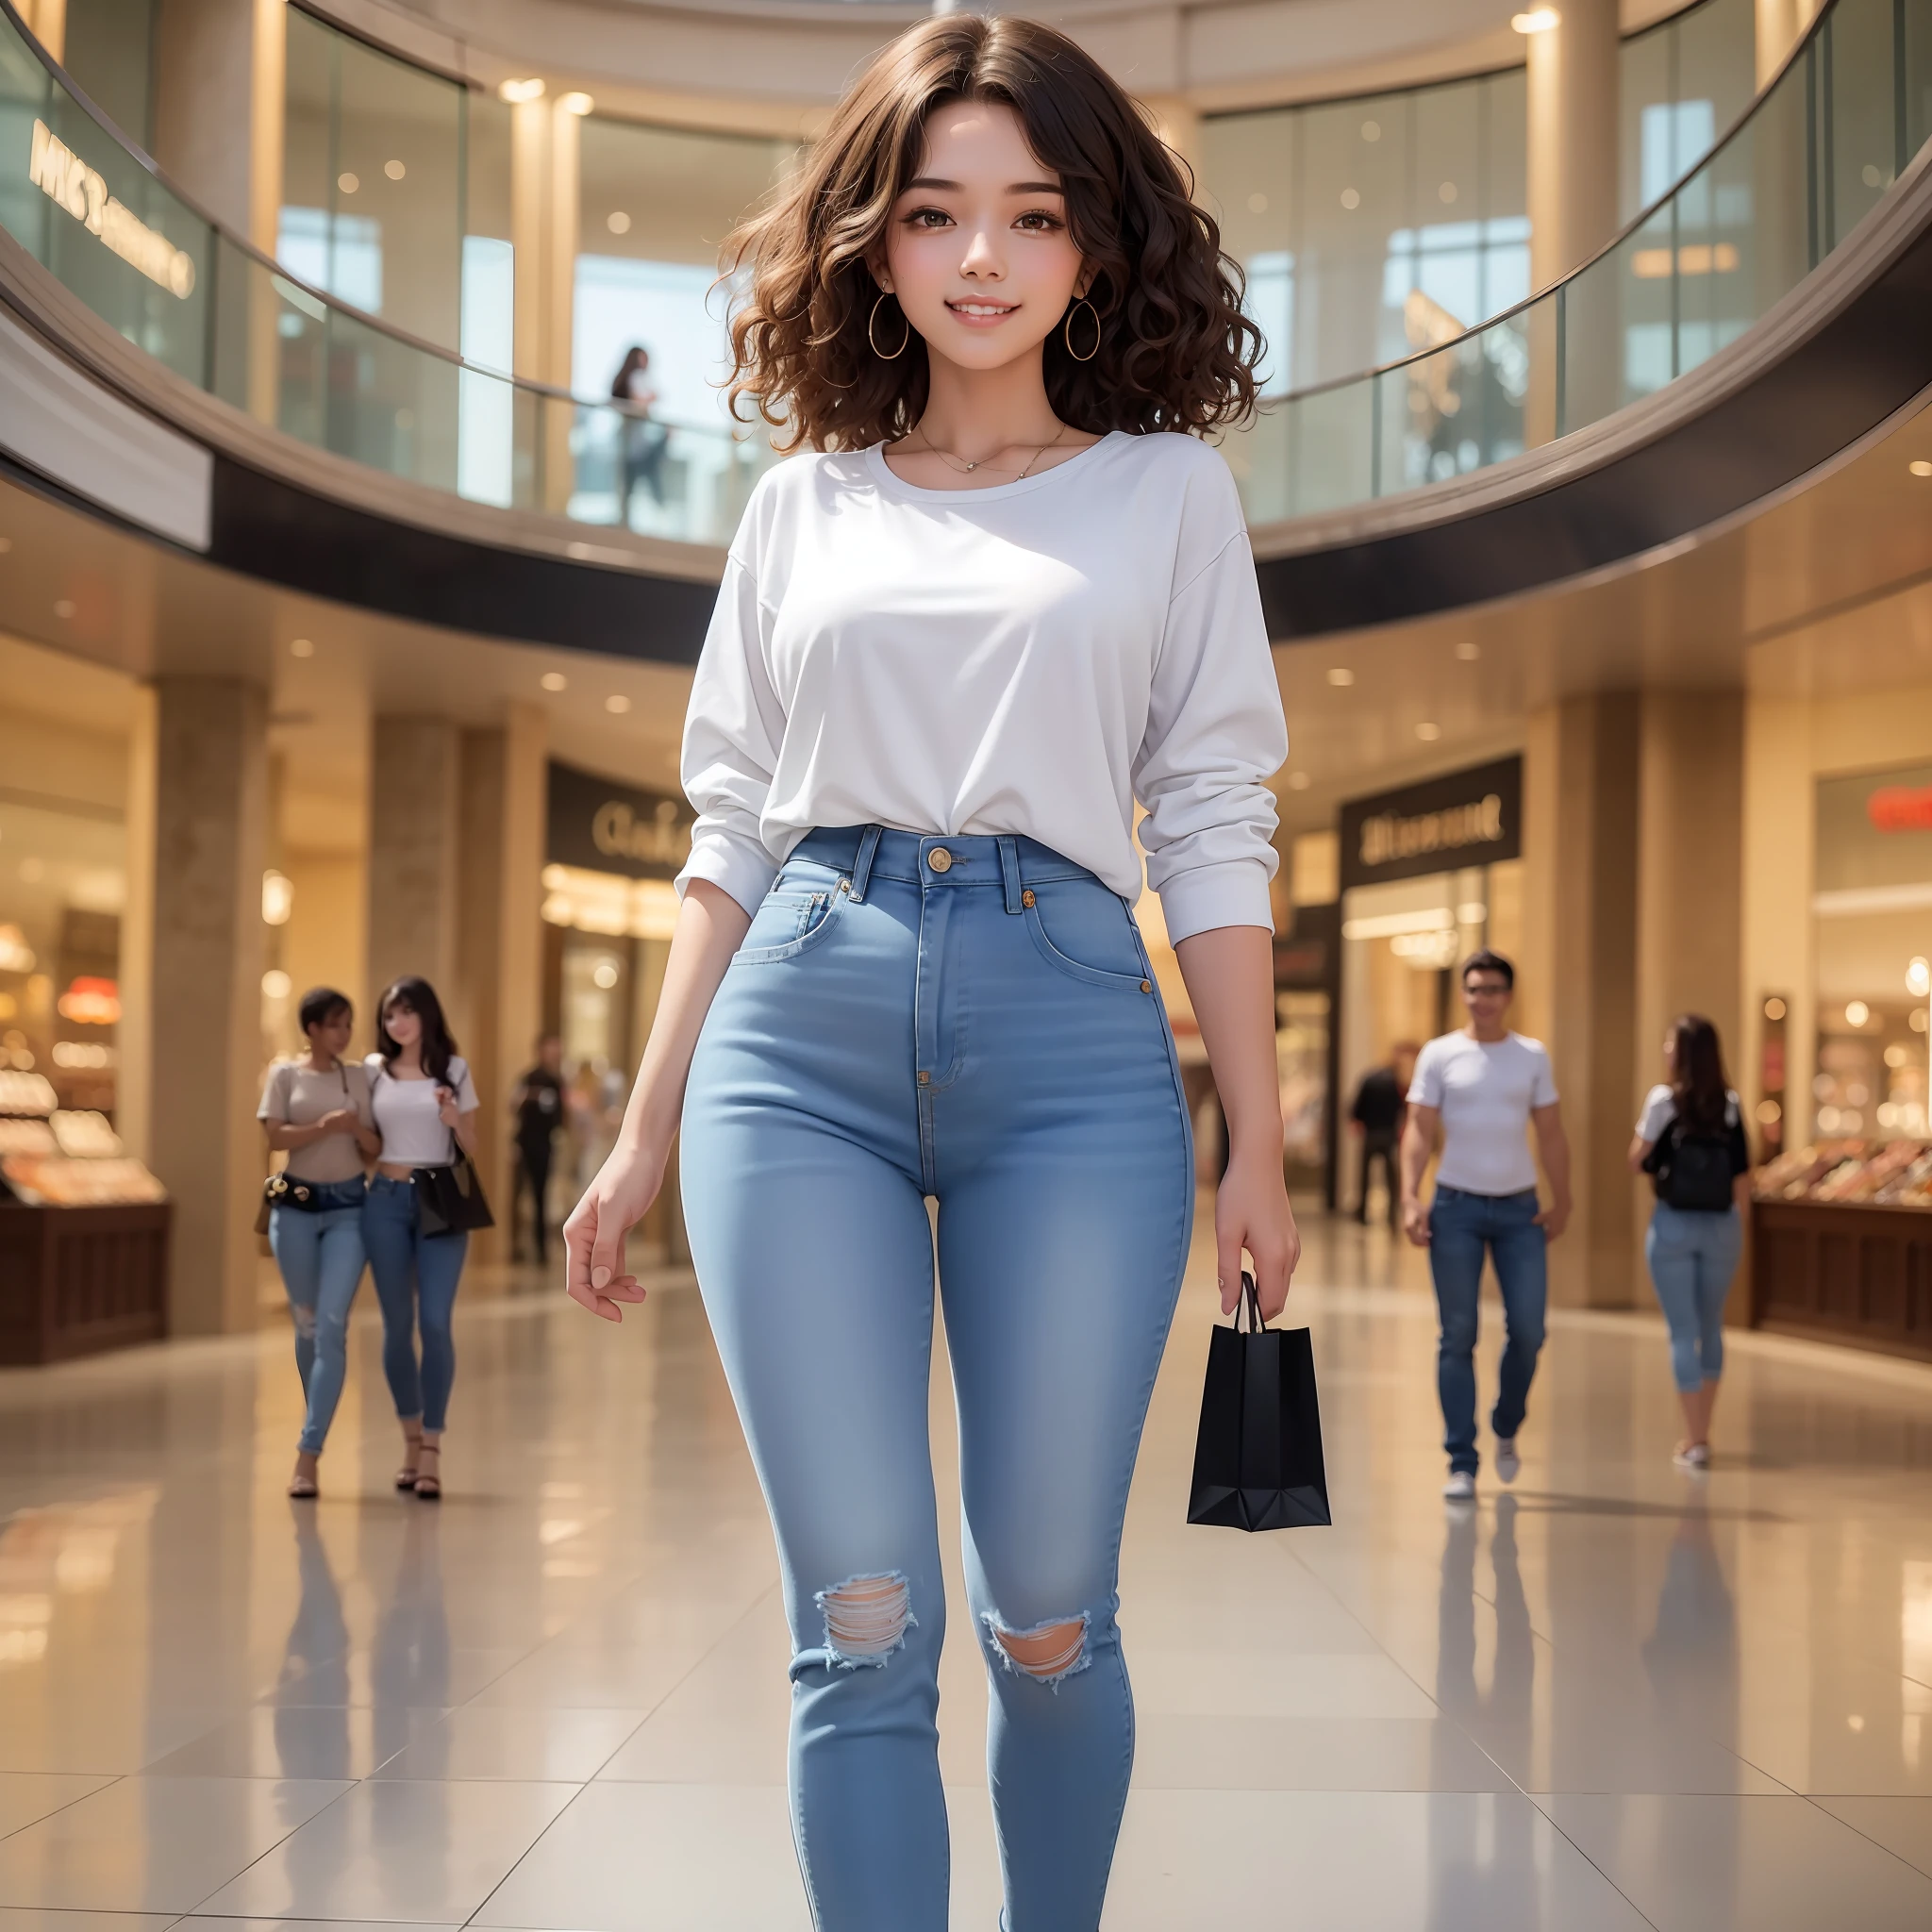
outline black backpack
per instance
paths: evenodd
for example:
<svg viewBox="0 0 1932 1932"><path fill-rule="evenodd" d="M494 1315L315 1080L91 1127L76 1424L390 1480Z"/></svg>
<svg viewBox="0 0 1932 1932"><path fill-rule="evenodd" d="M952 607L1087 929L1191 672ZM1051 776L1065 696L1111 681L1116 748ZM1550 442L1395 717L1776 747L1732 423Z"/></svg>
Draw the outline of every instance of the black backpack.
<svg viewBox="0 0 1932 1932"><path fill-rule="evenodd" d="M1723 1127L1716 1133L1690 1134L1675 1116L1666 1126L1642 1165L1654 1177L1657 1197L1679 1211L1724 1212L1733 1205L1732 1139L1739 1122L1735 1103L1727 1103Z"/></svg>

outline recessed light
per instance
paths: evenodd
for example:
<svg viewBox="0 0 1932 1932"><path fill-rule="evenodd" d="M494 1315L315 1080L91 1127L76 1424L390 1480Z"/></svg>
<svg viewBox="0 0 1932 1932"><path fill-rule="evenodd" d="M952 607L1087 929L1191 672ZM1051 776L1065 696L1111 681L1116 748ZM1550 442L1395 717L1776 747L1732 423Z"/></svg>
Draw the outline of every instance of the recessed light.
<svg viewBox="0 0 1932 1932"><path fill-rule="evenodd" d="M384 174L390 180L398 182L404 179L407 172L405 163L398 158L391 158L384 163Z"/></svg>
<svg viewBox="0 0 1932 1932"><path fill-rule="evenodd" d="M1510 22L1511 26L1517 33L1527 36L1550 31L1560 25L1561 15L1555 8L1540 7L1513 15Z"/></svg>
<svg viewBox="0 0 1932 1932"><path fill-rule="evenodd" d="M352 172L345 171L339 175L337 186L342 194L354 194L359 190L359 177Z"/></svg>
<svg viewBox="0 0 1932 1932"><path fill-rule="evenodd" d="M1326 681L1333 687L1343 688L1351 686L1356 682L1356 674L1351 668L1338 666L1329 668L1326 674Z"/></svg>
<svg viewBox="0 0 1932 1932"><path fill-rule="evenodd" d="M303 637L291 640L290 645L291 654L299 658L308 658L313 657L315 650L314 642L309 639Z"/></svg>
<svg viewBox="0 0 1932 1932"><path fill-rule="evenodd" d="M13 546L10 537L0 536L0 556L8 553Z"/></svg>
<svg viewBox="0 0 1932 1932"><path fill-rule="evenodd" d="M53 608L56 616L63 620L72 619L75 613L76 606L73 600L63 598L56 602Z"/></svg>
<svg viewBox="0 0 1932 1932"><path fill-rule="evenodd" d="M594 101L588 92L576 91L568 92L559 97L558 107L561 111L579 117L589 116L594 109Z"/></svg>
<svg viewBox="0 0 1932 1932"><path fill-rule="evenodd" d="M613 234L622 236L629 232L632 223L630 215L624 210L613 210L607 218L607 228Z"/></svg>
<svg viewBox="0 0 1932 1932"><path fill-rule="evenodd" d="M1341 204L1345 209L1353 210L1360 205L1359 192L1351 186L1342 191L1340 197Z"/></svg>
<svg viewBox="0 0 1932 1932"><path fill-rule="evenodd" d="M1266 212L1269 205L1267 195L1258 192L1248 195L1247 206L1250 212L1259 215Z"/></svg>
<svg viewBox="0 0 1932 1932"><path fill-rule="evenodd" d="M606 698L605 707L608 712L617 715L627 713L631 708L632 702L629 696L622 693L614 693Z"/></svg>
<svg viewBox="0 0 1932 1932"><path fill-rule="evenodd" d="M497 90L500 99L511 104L526 103L541 98L545 91L545 82L540 77L505 79Z"/></svg>
<svg viewBox="0 0 1932 1932"><path fill-rule="evenodd" d="M1415 733L1418 739L1426 741L1435 741L1441 738L1441 732L1440 725L1434 723L1426 722L1418 724L1415 727Z"/></svg>
<svg viewBox="0 0 1932 1932"><path fill-rule="evenodd" d="M1477 660L1481 655L1481 647L1474 640L1462 640L1456 644L1454 654L1459 661L1472 662Z"/></svg>
<svg viewBox="0 0 1932 1932"><path fill-rule="evenodd" d="M1365 142L1374 143L1379 141L1381 133L1379 123L1373 119L1367 119L1360 125L1360 136Z"/></svg>
<svg viewBox="0 0 1932 1932"><path fill-rule="evenodd" d="M543 674L540 680L541 688L547 691L559 692L567 689L568 679L564 674L553 671Z"/></svg>
<svg viewBox="0 0 1932 1932"><path fill-rule="evenodd" d="M1439 187L1439 200L1445 205L1453 204L1457 200L1458 192L1456 182L1445 180Z"/></svg>
<svg viewBox="0 0 1932 1932"><path fill-rule="evenodd" d="M1922 478L1932 477L1932 460L1921 458L1912 460L1908 465L1909 472L1913 476Z"/></svg>
<svg viewBox="0 0 1932 1932"><path fill-rule="evenodd" d="M1304 771L1296 771L1288 774L1287 783L1291 790L1301 791L1307 790L1311 782L1309 774Z"/></svg>

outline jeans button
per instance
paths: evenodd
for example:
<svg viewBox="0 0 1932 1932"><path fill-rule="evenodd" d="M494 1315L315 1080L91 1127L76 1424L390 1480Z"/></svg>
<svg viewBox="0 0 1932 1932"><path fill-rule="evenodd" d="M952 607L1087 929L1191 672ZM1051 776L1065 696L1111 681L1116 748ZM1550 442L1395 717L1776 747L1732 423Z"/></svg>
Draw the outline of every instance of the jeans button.
<svg viewBox="0 0 1932 1932"><path fill-rule="evenodd" d="M954 862L952 855L944 846L934 847L928 856L928 865L937 874L943 874L950 870Z"/></svg>

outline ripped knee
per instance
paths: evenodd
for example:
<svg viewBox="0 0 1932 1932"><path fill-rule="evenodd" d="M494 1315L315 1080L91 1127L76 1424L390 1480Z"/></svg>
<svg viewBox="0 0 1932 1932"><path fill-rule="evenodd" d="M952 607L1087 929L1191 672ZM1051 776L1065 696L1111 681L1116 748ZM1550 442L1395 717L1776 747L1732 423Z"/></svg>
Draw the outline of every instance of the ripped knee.
<svg viewBox="0 0 1932 1932"><path fill-rule="evenodd" d="M1011 1630L991 1611L981 1617L1002 1666L1008 1671L1053 1687L1087 1667L1090 1660L1088 1643L1091 1616L1083 1612L1078 1618L1052 1620L1024 1630Z"/></svg>
<svg viewBox="0 0 1932 1932"><path fill-rule="evenodd" d="M849 1669L866 1666L881 1667L906 1641L906 1633L918 1623L911 1610L909 1584L902 1572L856 1575L814 1596L824 1619L825 1647L835 1668Z"/></svg>

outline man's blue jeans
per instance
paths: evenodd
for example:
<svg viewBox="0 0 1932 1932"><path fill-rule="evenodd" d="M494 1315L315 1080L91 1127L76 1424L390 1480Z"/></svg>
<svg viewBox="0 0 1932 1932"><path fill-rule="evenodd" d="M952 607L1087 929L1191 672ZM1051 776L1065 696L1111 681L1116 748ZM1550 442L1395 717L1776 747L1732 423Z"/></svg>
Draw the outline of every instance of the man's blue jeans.
<svg viewBox="0 0 1932 1932"><path fill-rule="evenodd" d="M315 1185L323 1206L314 1211L275 1206L270 1215L270 1242L288 1294L294 1329L296 1360L308 1407L298 1445L304 1454L321 1453L346 1375L346 1325L366 1261L361 1224L364 1182L359 1176L348 1181Z"/></svg>
<svg viewBox="0 0 1932 1932"><path fill-rule="evenodd" d="M1025 838L933 837L855 829L808 835L761 906L708 1013L691 1069L681 1139L684 1209L702 1292L775 1528L792 1642L791 1784L796 1842L816 1924L827 1932L946 1932L949 1851L937 1745L938 1670L945 1614L927 1418L936 1261L958 1421L964 1559L973 1631L991 1678L990 1781L1004 1874L1007 1932L1095 1932L1133 1760L1133 1707L1115 1620L1118 1552L1138 1444L1188 1250L1194 1181L1173 1038L1126 905L1091 874Z"/></svg>
<svg viewBox="0 0 1932 1932"><path fill-rule="evenodd" d="M1506 1337L1491 1429L1499 1439L1513 1439L1524 1417L1527 1395L1543 1339L1547 1295L1546 1237L1533 1220L1540 1208L1534 1189L1506 1196L1486 1196L1438 1185L1430 1212L1430 1259L1441 1321L1438 1380L1445 1428L1444 1444L1453 1473L1475 1474L1480 1464L1476 1447L1474 1348L1477 1337L1480 1287L1485 1253L1493 1260L1504 1306Z"/></svg>

